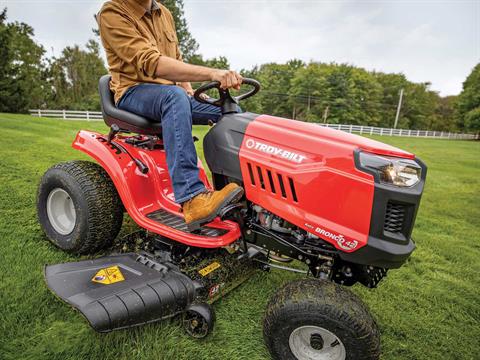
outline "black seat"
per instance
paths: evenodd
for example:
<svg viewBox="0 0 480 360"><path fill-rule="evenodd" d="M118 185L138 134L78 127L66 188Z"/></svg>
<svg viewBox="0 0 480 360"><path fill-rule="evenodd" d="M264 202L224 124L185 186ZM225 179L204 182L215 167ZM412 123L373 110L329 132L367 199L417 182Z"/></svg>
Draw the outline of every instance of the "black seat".
<svg viewBox="0 0 480 360"><path fill-rule="evenodd" d="M109 126L116 124L122 130L148 135L161 135L162 130L161 126L161 122L152 120L127 111L121 110L116 107L114 101L114 96L110 89L109 85L111 77L110 75L103 75L99 81L99 89L102 112L105 123Z"/></svg>

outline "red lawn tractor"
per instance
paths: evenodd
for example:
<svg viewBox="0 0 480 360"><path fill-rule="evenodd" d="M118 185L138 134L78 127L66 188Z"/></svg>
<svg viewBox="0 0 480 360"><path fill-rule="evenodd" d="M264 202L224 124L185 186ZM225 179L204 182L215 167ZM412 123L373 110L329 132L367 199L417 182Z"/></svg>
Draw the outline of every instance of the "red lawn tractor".
<svg viewBox="0 0 480 360"><path fill-rule="evenodd" d="M47 238L62 250L79 254L94 253L111 245L118 235L125 211L142 230L133 233L134 242L149 243L149 250L114 254L90 260L45 266L46 283L54 293L80 311L95 330L103 332L135 326L179 315L187 332L194 337L203 338L211 331L214 323L213 302L250 277L255 271L277 269L304 274L302 278L287 284L276 293L268 305L264 321L264 339L273 359L377 359L379 355L379 333L376 323L361 300L345 287L358 283L374 289L390 269L399 268L409 257L415 247L411 235L425 182L426 166L415 155L376 141L309 123L247 112L237 113L238 103L260 91L260 84L252 79L244 79L244 84L253 88L236 98L214 82L200 87L194 95L197 100L221 107L223 116L208 132L203 143L205 158L211 173L211 183L199 159L200 177L208 189L220 189L230 182L236 182L244 188L245 194L241 200L222 209L216 218L193 232L188 230L179 205L175 203L163 145L161 123L116 108L109 87L109 76L104 76L99 85L104 120L111 130L105 135L90 131L79 131L72 146L88 155L96 162L72 161L58 164L49 169L42 178L38 192L38 218ZM203 98L201 93L218 89L219 99Z"/></svg>

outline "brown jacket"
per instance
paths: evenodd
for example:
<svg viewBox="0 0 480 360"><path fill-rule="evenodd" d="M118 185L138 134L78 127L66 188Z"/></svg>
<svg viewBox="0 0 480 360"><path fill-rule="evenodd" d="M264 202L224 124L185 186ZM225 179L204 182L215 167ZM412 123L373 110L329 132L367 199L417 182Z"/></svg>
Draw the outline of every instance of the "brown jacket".
<svg viewBox="0 0 480 360"><path fill-rule="evenodd" d="M118 102L127 89L133 85L145 82L163 84L174 84L174 82L155 77L155 73L160 56L167 56L178 60L182 60L181 54L179 50L173 17L168 9L154 0L151 9L147 10L134 0L112 0L105 3L97 16L102 42L106 52L109 69L112 79L110 86L115 95L115 102Z"/></svg>

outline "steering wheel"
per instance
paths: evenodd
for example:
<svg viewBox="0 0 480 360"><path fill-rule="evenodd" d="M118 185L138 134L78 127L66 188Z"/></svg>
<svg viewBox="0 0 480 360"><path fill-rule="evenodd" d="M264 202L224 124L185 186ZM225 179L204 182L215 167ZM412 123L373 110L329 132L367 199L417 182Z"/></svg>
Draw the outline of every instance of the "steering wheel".
<svg viewBox="0 0 480 360"><path fill-rule="evenodd" d="M223 114L237 112L237 106L239 102L248 98L256 94L260 89L260 83L256 80L248 78L244 78L241 84L245 84L254 87L249 91L236 97L231 95L228 89L222 89L220 86L220 82L216 81L208 83L199 87L195 92L193 96L199 102L216 106L221 107ZM219 93L219 99L210 98L206 98L200 97L200 95L211 89L217 89Z"/></svg>

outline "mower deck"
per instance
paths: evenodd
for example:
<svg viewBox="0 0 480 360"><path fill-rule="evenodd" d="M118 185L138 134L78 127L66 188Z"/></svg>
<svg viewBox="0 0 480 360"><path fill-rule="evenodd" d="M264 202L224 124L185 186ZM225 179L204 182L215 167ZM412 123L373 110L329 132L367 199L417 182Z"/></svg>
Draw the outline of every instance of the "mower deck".
<svg viewBox="0 0 480 360"><path fill-rule="evenodd" d="M197 290L201 285L192 280L180 272L171 263L155 261L146 256L133 253L109 256L96 259L53 265L45 267L45 278L49 289L84 315L88 322L96 331L105 332L140 325L174 316L185 311L195 298Z"/></svg>
<svg viewBox="0 0 480 360"><path fill-rule="evenodd" d="M45 266L45 278L48 288L61 299L74 307L85 317L95 331L104 332L131 327L164 319L186 312L196 304L212 304L249 279L260 267L248 257L237 258L238 254L232 254L233 248L212 249L192 248L140 231L124 237L121 243L116 244L114 251L129 251L128 253L106 256L95 259ZM175 226L181 227L185 223L163 213L162 221L178 222ZM202 233L213 232L221 229L209 228L205 226L201 229ZM139 243L144 244L142 248L149 249L145 252L136 247Z"/></svg>

